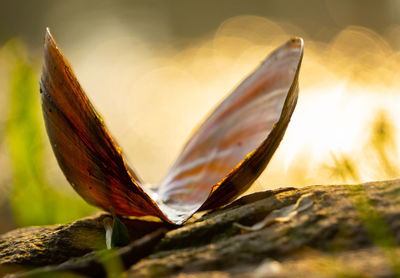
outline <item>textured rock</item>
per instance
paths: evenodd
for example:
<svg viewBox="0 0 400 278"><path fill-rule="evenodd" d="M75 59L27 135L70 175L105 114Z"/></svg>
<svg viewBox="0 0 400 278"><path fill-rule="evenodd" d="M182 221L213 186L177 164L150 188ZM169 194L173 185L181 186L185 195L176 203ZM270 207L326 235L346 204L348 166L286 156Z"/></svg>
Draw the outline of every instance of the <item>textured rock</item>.
<svg viewBox="0 0 400 278"><path fill-rule="evenodd" d="M12 274L6 277L20 278L25 277L58 277L62 274L71 274L75 277L77 275L87 277L101 278L110 276L111 275L118 276L132 265L144 257L152 253L156 245L164 236L167 230L161 228L144 236L140 239L136 240L121 248L109 250L105 249L95 252L91 252L81 257L72 258L63 263L56 265L51 265L34 269L30 271L25 271Z"/></svg>
<svg viewBox="0 0 400 278"><path fill-rule="evenodd" d="M242 277L266 277L275 276L290 277L302 273L305 278L311 273L317 273L312 277L335 276L335 261L341 261L344 274L361 273L366 275L389 277L397 270L400 275L400 261L395 254L400 243L400 180L345 186L313 186L300 189L284 189L254 194L243 198L222 209L211 213L195 222L170 232L157 248L154 254L138 263L129 270L128 277L156 277L186 273L194 277L224 277L228 275ZM273 211L295 203L299 197L309 192L315 195L315 203L311 208L298 214L288 222L277 223L255 232L244 233L234 224L252 225L260 221ZM332 262L330 268L317 270L315 256L326 262ZM287 271L293 267L300 272ZM371 258L375 264L370 263ZM275 270L270 269L275 265Z"/></svg>
<svg viewBox="0 0 400 278"><path fill-rule="evenodd" d="M244 197L225 207L204 215L199 219L167 233L151 255L132 266L127 272L127 277L162 277L166 276L189 277L333 277L341 276L362 277L391 277L400 274L400 180L354 185L312 186L299 189L287 188L257 193ZM103 219L110 216L103 213L66 225L19 229L0 236L0 273L12 272L21 267L35 267L63 262L73 257L80 257L89 252L104 247L104 236ZM312 194L313 198L312 204L292 217L279 217L260 230L251 232L241 229L239 224L246 226L252 226L278 210L291 212L294 204L305 194ZM126 220L133 240L164 226L162 223Z"/></svg>
<svg viewBox="0 0 400 278"><path fill-rule="evenodd" d="M59 264L71 258L80 257L92 251L100 250L105 248L105 231L103 221L106 217L112 217L106 213L99 213L92 216L81 219L70 224L23 228L9 232L0 236L0 277L4 274L36 267ZM141 238L145 234L155 231L162 227L169 228L172 226L157 222L152 222L126 219L124 222L129 229L130 233L130 238L133 240Z"/></svg>

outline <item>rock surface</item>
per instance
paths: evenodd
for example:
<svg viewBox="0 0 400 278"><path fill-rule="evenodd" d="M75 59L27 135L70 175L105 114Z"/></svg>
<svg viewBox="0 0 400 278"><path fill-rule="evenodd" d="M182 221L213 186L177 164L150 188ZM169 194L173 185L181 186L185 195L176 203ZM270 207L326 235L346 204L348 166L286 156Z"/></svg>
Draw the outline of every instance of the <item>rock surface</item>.
<svg viewBox="0 0 400 278"><path fill-rule="evenodd" d="M394 180L356 185L312 186L299 189L287 188L257 193L243 197L227 206L204 215L197 220L175 229L162 223L133 220L123 220L130 230L133 241L161 227L171 229L160 242L154 243L155 249L151 254L129 268L126 273L128 277L307 277L394 277L400 275L400 180ZM103 221L109 214L102 213L65 225L60 225L19 229L0 236L0 275L47 265L56 265L75 257L72 264L82 256L105 247ZM307 205L301 210L295 204L304 196L309 196ZM242 226L252 226L263 221L267 216L269 220L252 232Z"/></svg>

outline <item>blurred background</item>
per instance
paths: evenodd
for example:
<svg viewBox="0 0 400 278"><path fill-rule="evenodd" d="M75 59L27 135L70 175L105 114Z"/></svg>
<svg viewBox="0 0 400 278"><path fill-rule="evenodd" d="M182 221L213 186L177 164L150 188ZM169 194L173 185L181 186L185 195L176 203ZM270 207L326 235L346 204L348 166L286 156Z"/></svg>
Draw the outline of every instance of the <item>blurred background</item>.
<svg viewBox="0 0 400 278"><path fill-rule="evenodd" d="M395 0L267 0L248 0L190 1L186 0L50 1L0 1L0 233L21 226L63 223L91 213L96 210L85 203L67 183L51 151L41 115L39 84L45 27L50 27L53 35L72 65L81 84L94 105L103 116L108 128L123 148L128 160L146 182L156 184L161 180L191 132L207 113L272 51L294 35L305 39L305 53L300 74L300 98L285 137L266 170L250 191L264 190L287 186L303 186L317 184L354 183L395 178L399 176L400 111L397 105L400 101L400 2Z"/></svg>

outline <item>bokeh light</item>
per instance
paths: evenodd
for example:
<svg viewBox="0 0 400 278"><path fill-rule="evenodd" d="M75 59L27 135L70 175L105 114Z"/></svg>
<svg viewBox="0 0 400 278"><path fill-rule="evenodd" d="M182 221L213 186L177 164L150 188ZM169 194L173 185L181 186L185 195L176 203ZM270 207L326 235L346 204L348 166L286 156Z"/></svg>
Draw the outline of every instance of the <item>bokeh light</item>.
<svg viewBox="0 0 400 278"><path fill-rule="evenodd" d="M110 42L97 43L90 48L90 52L67 50L65 55L70 56L78 76L95 105L100 110L112 132L119 141L133 166L146 181L156 183L160 181L193 129L222 98L226 95L276 47L283 43L293 34L300 31L296 27L257 16L246 16L231 18L222 23L215 33L182 49L157 47L153 50L138 38L121 34ZM376 166L371 158L369 141L373 124L380 110L386 112L396 131L392 135L397 137L397 128L400 118L397 105L399 83L396 68L398 53L390 44L389 40L368 29L355 26L351 26L344 29L328 43L316 42L305 37L305 54L300 77L300 95L299 102L284 140L264 174L257 182L256 190L284 186L302 186L314 183L327 184L343 182L329 172L329 165L333 163L333 155L343 154L357 158L357 164L360 171L360 181L394 178L372 170Z"/></svg>
<svg viewBox="0 0 400 278"><path fill-rule="evenodd" d="M194 129L218 103L238 85L270 52L293 36L302 36L305 41L305 51L300 77L300 98L285 137L266 170L250 191L264 190L279 187L358 182L396 178L399 174L400 114L397 104L400 100L400 78L398 67L400 60L400 22L394 20L400 9L396 1L383 1L386 5L376 5L376 19L372 22L365 21L374 10L366 7L362 17L357 18L357 1L326 1L312 7L317 11L326 8L329 18L317 15L309 19L296 11L296 4L291 9L278 5L274 11L286 16L262 16L250 11L232 15L228 12L223 20L218 21L210 11L210 21L204 19L207 31L189 36L188 27L178 25L190 20L179 13L175 14L161 4L157 8L136 4L136 9L123 9L123 5L115 7L102 1L97 7L90 9L83 5L81 12L75 12L73 4L50 4L45 15L39 19L50 27L55 38L73 67L78 78L90 99L105 120L107 126L122 147L129 163L145 181L154 184L159 183ZM5 93L0 95L0 167L4 170L0 177L0 202L6 203L13 184L5 136L9 96ZM76 195L63 176L50 149L46 137L45 148L46 174L59 191L71 196ZM10 74L8 69L12 63L7 57L6 43L0 50L0 90L7 93ZM34 42L36 38L27 37L28 45L35 45L26 51L40 71L41 49ZM349 163L357 174L347 174L343 167ZM45 30L41 25L39 33L42 39ZM210 22L218 27L213 29ZM0 38L6 37L2 32Z"/></svg>

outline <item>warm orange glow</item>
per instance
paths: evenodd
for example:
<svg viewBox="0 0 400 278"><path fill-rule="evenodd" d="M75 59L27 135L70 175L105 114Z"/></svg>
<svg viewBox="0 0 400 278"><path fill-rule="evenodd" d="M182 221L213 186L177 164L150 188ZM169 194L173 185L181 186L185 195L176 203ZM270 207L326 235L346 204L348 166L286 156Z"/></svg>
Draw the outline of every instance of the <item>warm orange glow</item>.
<svg viewBox="0 0 400 278"><path fill-rule="evenodd" d="M132 165L146 181L157 183L164 175L192 130L218 102L236 86L269 52L292 36L303 32L290 25L254 16L241 16L226 20L214 34L195 43L183 50L179 50L163 45L151 46L137 38L129 37L120 28L116 34L111 25L107 31L113 34L113 40L102 40L108 35L103 32L98 33L99 38L92 37L76 46L63 47L64 53L69 57L79 79L94 104L102 114L110 130L119 141ZM255 186L254 190L266 189L281 186L301 186L315 183L323 184L344 182L332 174L331 169L334 165L334 157L345 155L354 161L361 181L382 179L396 177L377 167L379 163L370 142L372 127L379 113L384 113L395 127L400 126L400 111L395 104L400 103L398 66L400 61L400 51L392 48L394 36L400 32L400 26L393 26L384 38L362 27L347 27L328 44L319 43L305 37L305 53L300 78L300 99L285 138L267 169ZM398 161L399 154L394 146L388 155L393 163ZM398 146L400 138L399 129L395 129L392 135Z"/></svg>

